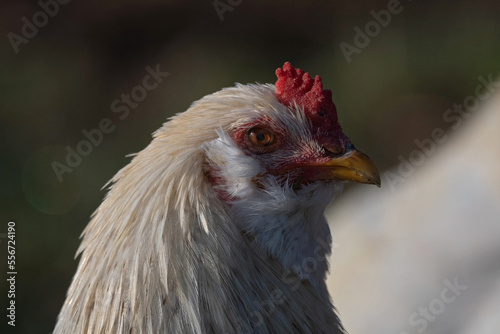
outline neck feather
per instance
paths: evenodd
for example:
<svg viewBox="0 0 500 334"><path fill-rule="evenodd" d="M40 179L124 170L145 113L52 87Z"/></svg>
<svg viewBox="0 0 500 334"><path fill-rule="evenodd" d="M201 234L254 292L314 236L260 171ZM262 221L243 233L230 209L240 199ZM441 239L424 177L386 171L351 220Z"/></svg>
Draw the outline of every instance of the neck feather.
<svg viewBox="0 0 500 334"><path fill-rule="evenodd" d="M323 279L327 266L324 255L329 253L330 239L328 228L322 216L324 208L303 202L307 196L296 199L298 203L274 203L277 209L282 204L289 205L289 209L258 217L249 213L240 216L220 200L203 173L203 157L198 145L183 149L168 143L177 136L174 118L172 128L164 127L151 144L113 178L113 186L85 230L79 251L81 259L56 326L55 333L117 332L230 333L235 332L288 333L296 331L303 333L342 333L341 326L330 302ZM301 203L313 218L310 225L298 212L294 213L293 206ZM274 247L270 246L280 233L287 233L286 240ZM256 232L263 233L264 239L258 242L250 236ZM310 257L317 260L316 272L307 262ZM269 221L266 229L257 223ZM259 208L262 203L257 201L251 205ZM287 218L292 222L287 228L284 223ZM324 190L325 198L331 195L328 190ZM233 208L244 205L235 201ZM310 203L319 200L311 197ZM277 227L269 228L275 222Z"/></svg>

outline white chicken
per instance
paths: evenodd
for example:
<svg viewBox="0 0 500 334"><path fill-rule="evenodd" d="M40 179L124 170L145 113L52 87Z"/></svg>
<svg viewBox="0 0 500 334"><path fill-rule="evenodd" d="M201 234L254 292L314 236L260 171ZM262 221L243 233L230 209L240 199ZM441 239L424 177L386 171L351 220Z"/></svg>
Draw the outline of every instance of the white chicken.
<svg viewBox="0 0 500 334"><path fill-rule="evenodd" d="M343 328L335 312L325 285L325 277L328 267L327 256L331 251L331 236L324 214L325 207L342 189L344 180L380 185L380 178L375 166L367 156L355 149L340 127L330 90L323 90L319 76L313 80L309 74L286 63L277 73L277 85L236 85L200 99L185 112L175 116L154 134L154 140L111 180L111 189L85 230L80 248L81 260L56 324L55 333L342 333Z"/></svg>

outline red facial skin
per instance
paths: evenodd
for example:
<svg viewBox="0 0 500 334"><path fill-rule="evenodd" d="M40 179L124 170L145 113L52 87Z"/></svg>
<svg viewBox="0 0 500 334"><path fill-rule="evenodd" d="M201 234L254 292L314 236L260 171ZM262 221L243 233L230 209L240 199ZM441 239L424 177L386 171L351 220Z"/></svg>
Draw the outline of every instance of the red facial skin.
<svg viewBox="0 0 500 334"><path fill-rule="evenodd" d="M232 200L232 196L227 192L223 189L222 185L224 184L224 179L220 176L219 171L215 166L207 164L205 164L204 167L205 174L219 198L221 200L224 202L228 203Z"/></svg>
<svg viewBox="0 0 500 334"><path fill-rule="evenodd" d="M324 174L320 166L330 161L332 158L340 156L345 153L350 142L347 137L337 138L323 134L312 137L324 148L323 152L313 151L306 147L296 147L297 143L292 143L286 140L286 134L279 130L272 130L276 137L276 142L271 146L265 150L253 147L248 143L247 137L250 129L254 127L263 127L270 128L267 124L257 123L250 127L238 130L233 133L232 137L240 148L248 155L252 155L259 159L266 168L267 173L277 177L283 175L283 182L287 181L297 189L302 185L312 182L320 180L320 175ZM277 162L273 158L272 154L286 156L287 152L290 152L290 157Z"/></svg>
<svg viewBox="0 0 500 334"><path fill-rule="evenodd" d="M313 139L323 148L323 152L310 152L306 146L299 155L291 142L286 140L286 129L280 129L273 125L270 119L262 118L251 124L245 124L229 135L246 154L251 155L260 160L266 168L268 174L282 177L283 182L288 182L293 185L293 189L299 189L302 185L319 180L324 172L321 166L335 157L340 156L346 152L351 144L349 139L343 132L338 120L335 104L332 100L332 94L330 90L323 90L321 78L317 75L313 81L309 74L299 69L293 67L287 62L283 67L276 70L277 80L275 93L279 102L289 108L294 108L296 105L303 109L306 117L310 121ZM252 145L248 138L250 129L257 127L266 128L274 134L276 140L270 145L265 147ZM220 186L224 181L211 166L208 172L210 181L222 199L230 201L230 195L224 192ZM271 155L280 153L285 157L288 150L291 158L276 162ZM254 181L258 186L263 186L259 181L259 174Z"/></svg>

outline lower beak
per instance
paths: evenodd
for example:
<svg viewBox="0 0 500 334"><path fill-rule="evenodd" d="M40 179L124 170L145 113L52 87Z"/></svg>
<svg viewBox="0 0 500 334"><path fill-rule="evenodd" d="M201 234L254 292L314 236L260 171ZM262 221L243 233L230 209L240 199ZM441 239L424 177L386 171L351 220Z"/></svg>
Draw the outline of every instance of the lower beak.
<svg viewBox="0 0 500 334"><path fill-rule="evenodd" d="M311 166L316 171L315 175L318 179L329 180L344 180L368 184L373 184L380 187L381 181L379 173L373 161L365 154L355 149L347 152L343 156L332 158L329 162Z"/></svg>

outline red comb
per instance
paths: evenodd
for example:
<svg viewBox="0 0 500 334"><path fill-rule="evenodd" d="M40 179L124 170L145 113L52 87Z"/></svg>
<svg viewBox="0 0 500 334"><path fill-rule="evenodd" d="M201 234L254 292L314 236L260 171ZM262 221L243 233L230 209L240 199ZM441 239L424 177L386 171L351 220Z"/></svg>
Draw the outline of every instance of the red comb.
<svg viewBox="0 0 500 334"><path fill-rule="evenodd" d="M330 132L334 131L343 135L338 120L335 105L332 100L332 91L323 89L321 78L318 76L313 80L309 74L301 69L295 68L287 61L282 67L276 70L277 79L275 93L280 103L289 106L293 106L294 102L303 107L306 115L311 121L314 127L318 130L324 132Z"/></svg>
<svg viewBox="0 0 500 334"><path fill-rule="evenodd" d="M293 67L289 62L286 62L283 67L276 70L277 79L275 92L279 102L287 106L291 106L294 102L303 107L305 112L309 116L325 114L329 114L329 118L334 116L336 122L337 121L336 108L332 100L332 94L330 90L324 90L320 76L315 76L314 82L308 72Z"/></svg>

